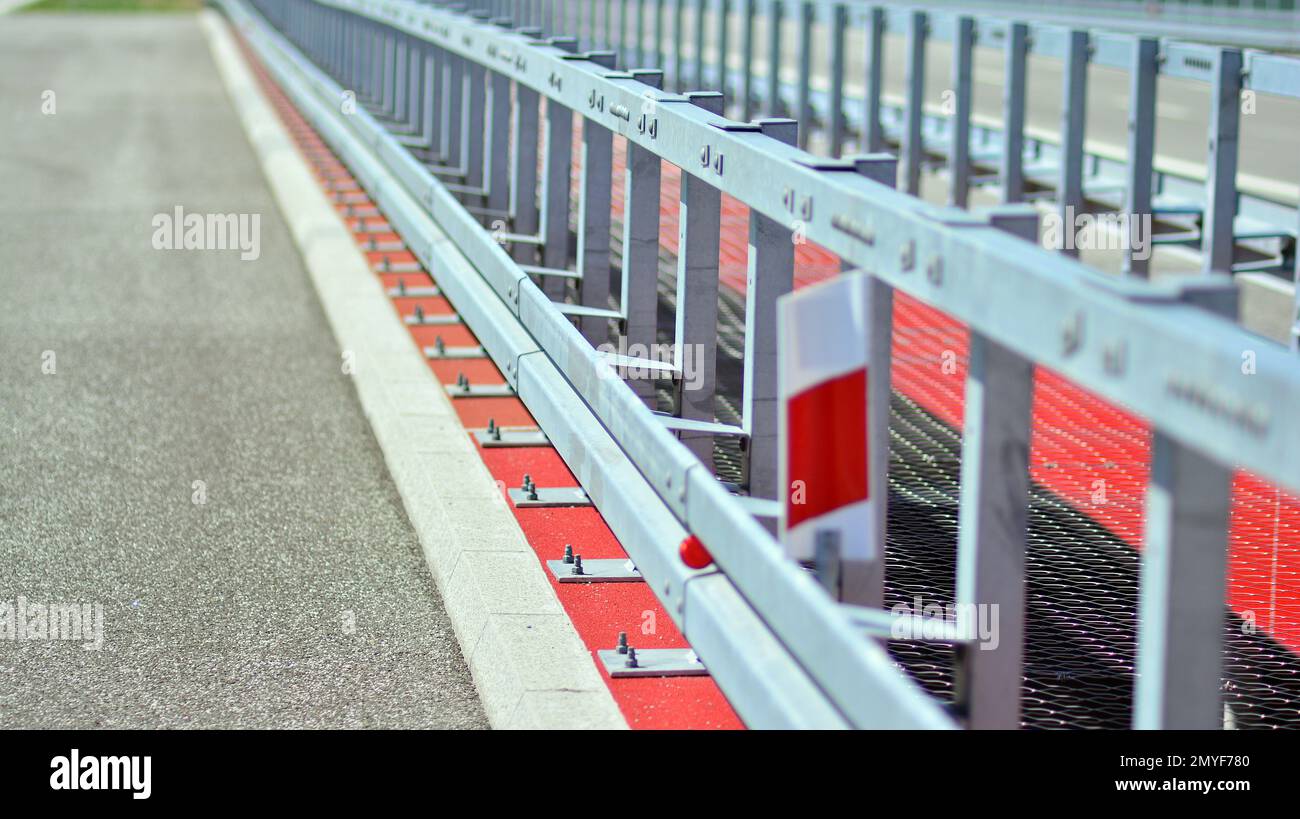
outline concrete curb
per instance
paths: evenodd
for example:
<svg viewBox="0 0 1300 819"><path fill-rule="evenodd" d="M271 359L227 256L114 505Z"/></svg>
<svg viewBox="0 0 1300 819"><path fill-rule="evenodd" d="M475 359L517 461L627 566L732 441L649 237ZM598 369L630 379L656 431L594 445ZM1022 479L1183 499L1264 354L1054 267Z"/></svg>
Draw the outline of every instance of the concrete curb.
<svg viewBox="0 0 1300 819"><path fill-rule="evenodd" d="M628 727L588 653L559 602L541 566L438 383L394 311L381 286L261 90L233 40L226 20L207 8L199 16L219 72L305 262L341 351L340 366L350 360L357 392L418 537L478 689L487 717L494 728L576 729L611 729Z"/></svg>

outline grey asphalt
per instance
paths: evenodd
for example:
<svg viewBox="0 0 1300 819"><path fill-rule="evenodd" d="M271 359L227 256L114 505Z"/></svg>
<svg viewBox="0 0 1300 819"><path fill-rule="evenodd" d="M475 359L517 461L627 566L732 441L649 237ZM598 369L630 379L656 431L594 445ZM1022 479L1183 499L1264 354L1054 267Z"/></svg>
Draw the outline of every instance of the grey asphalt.
<svg viewBox="0 0 1300 819"><path fill-rule="evenodd" d="M195 16L19 16L0 21L0 604L99 603L104 611L103 650L86 650L76 641L0 639L0 727L487 727L477 694L413 532L341 362L315 293L220 83ZM155 251L152 218L179 205L190 213L261 213L261 257L241 262L238 251ZM41 113L46 91L54 92L54 113Z"/></svg>

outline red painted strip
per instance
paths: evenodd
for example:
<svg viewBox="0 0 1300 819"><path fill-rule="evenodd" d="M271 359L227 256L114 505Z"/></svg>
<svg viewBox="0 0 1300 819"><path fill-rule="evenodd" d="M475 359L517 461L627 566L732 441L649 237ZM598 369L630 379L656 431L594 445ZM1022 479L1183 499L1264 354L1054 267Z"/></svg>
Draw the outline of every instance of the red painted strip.
<svg viewBox="0 0 1300 819"><path fill-rule="evenodd" d="M866 402L867 372L865 368L823 382L790 398L787 404L788 432L787 450L788 480L802 490L802 503L796 503L799 494L792 491L787 507L788 526L792 527L847 505L869 499L867 460L867 407Z"/></svg>
<svg viewBox="0 0 1300 819"><path fill-rule="evenodd" d="M689 645L647 584L561 585L551 579L559 600L595 662L594 650L614 647L619 631L626 631L633 646L672 648ZM630 727L642 729L739 729L745 727L713 680L707 677L610 679L600 672ZM565 543L586 557L626 558L626 554L595 508L569 509L512 509L539 562L562 556ZM543 486L573 486L578 482L551 447L477 450L491 473L505 487L517 485L525 472ZM352 180L262 70L255 57L245 47L244 52L264 88L311 163L331 170L317 176L345 184ZM466 428L485 427L489 419L506 426L535 426L535 422L517 397L456 399L453 406ZM502 383L502 377L490 360L433 360L428 365L441 383L453 383L462 372L476 383ZM477 345L478 341L465 325L443 326L407 326L415 344L431 346L439 336L449 346ZM443 299L393 298L395 311L405 315L418 304L429 314L452 311L453 307ZM387 288L402 282L410 287L434 284L427 272L395 274L376 272ZM387 258L392 264L415 262L413 255L407 249L366 253L372 266ZM350 219L352 205L338 203L341 219ZM373 204L363 197L354 206L373 210ZM357 238L363 244L370 234Z"/></svg>

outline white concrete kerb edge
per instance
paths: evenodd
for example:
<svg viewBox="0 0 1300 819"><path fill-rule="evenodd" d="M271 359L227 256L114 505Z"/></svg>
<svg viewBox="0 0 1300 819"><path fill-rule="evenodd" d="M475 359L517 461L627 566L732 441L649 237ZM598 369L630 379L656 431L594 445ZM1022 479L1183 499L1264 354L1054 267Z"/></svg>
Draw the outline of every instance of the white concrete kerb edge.
<svg viewBox="0 0 1300 819"><path fill-rule="evenodd" d="M627 728L626 723L587 651L558 601L543 569L452 409L450 401L396 315L382 287L255 80L221 15L206 8L199 17L219 72L309 272L343 356L351 351L356 389L435 578L491 725L496 728Z"/></svg>

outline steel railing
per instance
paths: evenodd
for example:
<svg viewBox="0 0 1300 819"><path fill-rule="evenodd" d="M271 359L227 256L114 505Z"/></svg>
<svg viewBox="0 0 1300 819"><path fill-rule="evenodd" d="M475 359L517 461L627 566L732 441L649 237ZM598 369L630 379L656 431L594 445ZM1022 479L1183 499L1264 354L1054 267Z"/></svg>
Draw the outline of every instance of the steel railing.
<svg viewBox="0 0 1300 819"><path fill-rule="evenodd" d="M973 184L995 184L1003 202L1052 196L1063 215L1085 203L1171 220L1177 227L1154 240L1200 248L1205 272L1271 271L1290 279L1298 225L1296 180L1238 179L1237 157L1242 115L1236 100L1243 91L1300 100L1300 59L1264 52L950 10L825 0L551 0L547 2L483 3L493 14L510 15L515 23L578 37L580 47L617 51L619 64L661 68L669 88L725 91L737 117L792 116L801 122L801 147L809 147L815 124L823 126L825 152L836 157L850 143L867 152L898 147L905 191L918 193L923 167L947 170L949 203L965 207ZM1157 93L1159 76L1205 83L1210 119L1204 172L1156 155ZM1129 135L1124 148L1085 150L1089 65L1117 69L1130 74ZM1063 62L1061 127L1055 134L1026 126L1027 56ZM973 116L974 50L983 47L1005 52L1005 91L1001 118L984 120ZM926 50L935 42L950 44L953 54L948 100L942 105L926 104ZM906 36L905 65L886 66L883 42L888 34ZM882 75L898 68L906 74L903 100L882 93ZM845 71L853 41L865 51L862 77L850 78ZM1124 270L1144 277L1149 260L1126 254ZM847 79L860 80L861 93L849 94Z"/></svg>
<svg viewBox="0 0 1300 819"><path fill-rule="evenodd" d="M924 727L1016 725L1021 649L963 653L966 681L955 710L945 710L898 670L880 645L879 590L853 601L835 600L804 569L786 559L764 520L780 493L769 477L776 473L775 300L792 289L794 232L838 254L845 268L865 275L872 338L871 401L887 400L891 294L896 290L929 302L971 329L958 546L958 601L1001 606L1004 634L1021 633L1031 391L1035 367L1049 367L1103 398L1152 419L1154 440L1143 553L1135 723L1144 727L1219 726L1224 580L1231 470L1238 465L1292 490L1300 489L1300 431L1287 421L1300 400L1300 369L1292 357L1234 326L1235 288L1227 276L1210 276L1165 286L1107 277L1024 239L1037 235L1034 209L1014 204L979 213L932 206L892 188L897 162L882 153L826 160L794 147L794 123L776 118L745 124L724 117L720 93L665 93L660 71L617 71L612 52L577 52L576 41L513 28L507 20L399 0L261 0L258 14L240 0L219 0L287 93L350 167L454 304L579 480L744 718L752 724ZM622 381L596 343L654 340L661 160L681 169L682 230L674 290L676 341L714 355L718 322L718 217L722 192L750 208L750 265L762 274L747 291L744 418L740 429L715 423L710 368L698 391L679 390L672 415L655 413L642 386ZM621 263L611 288L610 208L615 134L627 144ZM709 457L712 435L744 437L749 485L730 486L716 479ZM716 570L687 571L676 554L686 534L700 538L716 561ZM581 124L576 241L570 235L574 113ZM872 485L883 486L888 436L872 435ZM371 106L340 111L350 93Z"/></svg>

